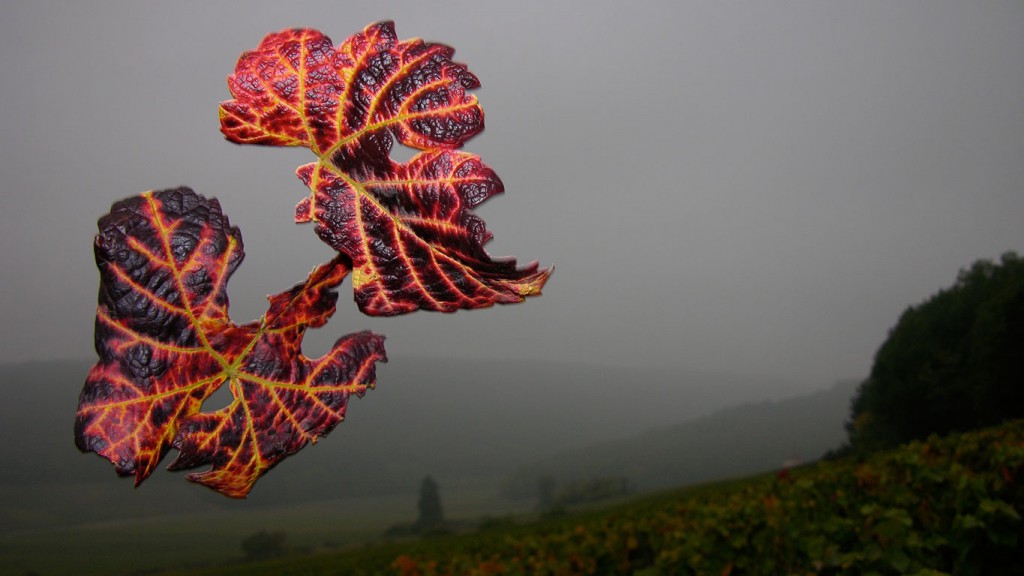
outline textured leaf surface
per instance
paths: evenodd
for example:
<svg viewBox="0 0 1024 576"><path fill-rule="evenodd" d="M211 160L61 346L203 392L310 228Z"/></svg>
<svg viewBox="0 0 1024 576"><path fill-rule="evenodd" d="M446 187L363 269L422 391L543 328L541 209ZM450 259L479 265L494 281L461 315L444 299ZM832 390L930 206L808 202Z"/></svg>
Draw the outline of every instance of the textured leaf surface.
<svg viewBox="0 0 1024 576"><path fill-rule="evenodd" d="M300 352L305 328L322 326L335 310L337 286L350 270L342 257L317 267L304 282L285 292L269 297L269 309L260 320L239 326L229 320L226 283L243 258L242 237L221 212L219 204L182 188L144 194L119 202L100 221L94 248L101 278L96 324L96 349L100 358L89 374L80 398L75 428L76 444L84 451L94 451L112 461L119 475L135 475L136 486L149 476L172 445L180 450L170 467L175 470L209 464L210 469L187 477L233 497L245 497L259 477L281 460L329 432L344 417L347 400L352 394L361 395L375 383L375 362L386 361L382 337L366 332L343 336L323 358L309 359ZM200 411L204 400L227 382L234 400L225 408L208 414Z"/></svg>
<svg viewBox="0 0 1024 576"><path fill-rule="evenodd" d="M319 31L305 29L286 30L266 37L255 51L244 53L227 82L234 99L221 104L222 131L229 140L239 143L309 147L319 159L297 171L312 192L296 207L296 222L313 222L319 237L348 258L354 267L353 282L360 310L373 315L393 315L421 309L445 311L517 302L539 293L550 272L534 263L519 268L514 259L492 259L482 247L491 235L471 208L504 189L498 176L475 155L455 150L483 129L483 112L471 90L480 84L464 65L452 61L453 48L417 39L398 41L391 21L372 24L337 47ZM394 141L422 151L406 163L394 162L389 155Z"/></svg>

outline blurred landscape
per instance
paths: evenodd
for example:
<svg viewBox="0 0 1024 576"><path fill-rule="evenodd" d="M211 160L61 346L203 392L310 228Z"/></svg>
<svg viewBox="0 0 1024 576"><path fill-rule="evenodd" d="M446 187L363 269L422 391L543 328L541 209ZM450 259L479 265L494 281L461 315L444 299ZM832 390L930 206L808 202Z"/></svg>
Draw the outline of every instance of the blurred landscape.
<svg viewBox="0 0 1024 576"><path fill-rule="evenodd" d="M551 363L528 363L402 358L380 367L378 388L350 404L347 419L326 438L285 461L262 479L246 501L234 501L185 480L182 474L159 470L135 490L130 479L118 479L106 459L77 451L71 434L78 393L91 363L85 360L0 366L0 436L20 441L4 443L6 465L0 471L0 573L26 573L48 562L70 562L96 573L123 573L228 561L241 555L239 542L259 529L282 530L307 550L377 541L389 526L414 519L419 481L428 474L438 480L447 517L471 519L537 511L539 480L548 476L557 487L592 478L625 477L632 493L780 468L786 462L812 461L843 442L843 425L855 387L850 383L820 386L815 383L736 376ZM136 561L125 562L125 549L132 550ZM227 402L221 394L213 396L211 405Z"/></svg>
<svg viewBox="0 0 1024 576"><path fill-rule="evenodd" d="M303 559L315 574L374 573L383 566L410 573L457 555L442 574L492 569L490 553L531 568L514 568L511 573L633 573L634 568L660 575L701 564L700 573L730 572L734 561L760 566L758 573L791 573L794 567L828 566L846 573L876 565L896 572L985 567L992 557L1016 564L1015 545L1024 536L1019 478L1024 477L1020 343L1024 328L1024 259L1009 250L997 261L981 259L960 271L953 285L906 309L880 347L870 374L865 380L819 383L718 374L562 363L409 358L390 363L378 373L378 388L349 405L348 421L262 478L247 501L233 500L184 481L182 475L158 471L135 490L130 479L116 479L105 459L76 451L72 433L78 393L91 364L87 360L0 365L0 424L6 465L0 471L0 572L8 574L138 574L185 570L246 574L250 564L274 575L276 561ZM206 400L207 412L230 401L222 390ZM589 530L602 536L591 540L575 538ZM625 518L607 510L618 501ZM721 534L747 534L719 543Z"/></svg>
<svg viewBox="0 0 1024 576"><path fill-rule="evenodd" d="M86 360L0 365L0 420L5 466L0 469L0 573L20 574L132 574L201 569L247 574L245 562L266 562L267 573L280 558L306 558L320 574L339 573L331 562L364 562L350 552L364 549L380 567L403 561L410 575L447 557L446 545L461 556L444 574L492 566L473 538L488 540L487 549L518 563L537 561L526 548L550 550L541 562L558 564L553 573L631 573L634 567L666 574L710 560L710 573L732 571L732 560L762 564L758 573L790 573L794 567L831 566L845 573L876 565L899 572L969 568L972 573L999 557L1019 568L1015 546L1024 536L1020 478L1024 477L1020 344L1024 331L1024 258L1009 250L997 261L981 259L960 270L953 284L905 310L881 346L867 379L830 384L679 371L559 363L412 358L395 361L379 371L377 388L349 406L349 420L314 447L307 447L262 478L247 501L232 500L159 470L134 491L130 479L116 479L105 459L76 451L72 436L78 393L90 365ZM550 523L619 501L630 521L605 511L587 521L598 540L578 540L584 525ZM668 514L636 497L660 491L676 512ZM203 406L208 412L228 402L227 392L217 392ZM714 539L739 530L748 535L722 543ZM622 530L642 530L643 535L619 541ZM523 540L510 551L501 533ZM560 565L575 556L587 566ZM455 533L443 546L432 537ZM701 484L718 496L701 498ZM358 573L377 573L363 563Z"/></svg>
<svg viewBox="0 0 1024 576"><path fill-rule="evenodd" d="M1024 257L1024 2L585 2L484 2L300 3L117 2L80 3L37 0L5 3L0 25L0 134L0 314L0 576L164 574L334 574L499 573L530 574L1024 574ZM118 197L185 184L218 201L244 234L246 260L230 281L231 318L260 318L269 292L286 288L336 252L294 221L295 203L310 190L294 177L308 152L233 145L218 132L218 103L232 96L224 80L268 32L295 26L320 29L338 44L368 23L394 18L400 37L445 43L478 79L488 128L465 146L499 173L508 195L476 207L493 238L486 251L558 267L543 299L469 314L371 318L358 313L346 283L331 325L308 333L303 349L318 355L350 328L385 333L391 362L378 367L378 388L348 404L347 421L264 476L246 500L232 500L160 468L137 489L102 457L77 451L72 434L79 393L92 361L97 292L94 246L97 219ZM425 522L423 486L435 487L435 522ZM230 401L224 389L206 401L207 411ZM411 151L397 144L392 158L406 161Z"/></svg>

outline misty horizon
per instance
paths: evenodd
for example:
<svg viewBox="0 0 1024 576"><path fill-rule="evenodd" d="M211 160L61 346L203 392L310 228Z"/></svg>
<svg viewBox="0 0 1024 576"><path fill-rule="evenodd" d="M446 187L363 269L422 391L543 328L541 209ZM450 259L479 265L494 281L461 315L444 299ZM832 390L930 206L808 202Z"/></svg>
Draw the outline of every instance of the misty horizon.
<svg viewBox="0 0 1024 576"><path fill-rule="evenodd" d="M801 522L799 544L831 558L826 570L878 554L877 531L922 509L933 531L886 550L885 562L945 545L938 558L982 558L1011 532L942 534L976 507L981 520L1010 518L996 492L1008 486L1012 453L976 435L965 453L953 438L922 459L916 447L893 470L866 468L872 478L892 478L893 502L864 487L861 455L792 470L789 465L856 448L864 413L854 403L881 347L904 311L954 284L961 269L1024 247L1024 2L942 0L781 2L689 0L472 2L467 0L369 2L255 0L244 5L205 2L17 0L4 3L0 25L0 413L5 465L0 468L0 572L107 574L237 566L252 535L288 536L288 559L333 562L344 551L367 551L416 517L416 488L427 474L438 481L446 515L463 530L541 527L545 485L609 480L645 492L719 482L690 501L720 500L741 513L770 511L775 516L716 516L705 538L683 523L646 530L603 523L624 546L603 558L651 563L667 556L649 544L679 537L737 552L722 536L737 526L778 529L748 538L759 546L795 532L774 520ZM344 421L318 441L306 443L277 467L261 452L251 461L272 466L245 500L229 499L164 468L178 457L195 464L185 441L234 408L231 385L202 400L203 418L159 408L144 418L159 428L161 462L137 489L102 456L81 450L80 398L94 351L99 276L93 252L98 219L117 202L145 191L183 187L217 201L241 234L245 257L226 285L231 320L239 325L261 318L269 295L287 290L337 254L307 225L294 224L296 204L310 193L295 169L316 159L307 149L235 145L223 136L217 107L232 97L226 82L240 56L271 33L298 26L319 29L337 46L369 24L393 19L398 38L447 44L476 77L487 128L461 147L498 173L506 191L473 209L494 236L484 247L491 256L556 268L539 298L478 310L371 318L358 311L350 278L338 286L337 310L324 327L307 332L301 352L319 358L343 335L368 330L385 336L388 362L376 366L376 388L348 403ZM315 419L262 401L243 421L265 425L271 450L287 445L280 431ZM200 372L166 371L135 345L147 381L179 382ZM988 478L992 491L970 490L972 501L945 496L950 487ZM759 472L765 483L743 483L749 506L718 490ZM111 417L138 440L144 429L128 408ZM568 541L613 542L583 525L589 510ZM335 375L266 360L289 377ZM984 476L956 463L963 453L991 468ZM818 526L805 523L810 508L839 515ZM88 447L141 447L94 435ZM675 502L649 517L692 516ZM240 433L217 445L236 457L232 442L253 438ZM871 548L833 548L821 535ZM217 357L232 379L248 370ZM903 500L929 481L935 493ZM406 160L413 151L396 144L391 158ZM933 466L906 477L908 461ZM94 397L122 399L101 385ZM839 471L840 484L815 470ZM895 416L931 410L914 405Z"/></svg>
<svg viewBox="0 0 1024 576"><path fill-rule="evenodd" d="M312 158L307 151L232 145L220 135L216 106L230 97L224 82L242 51L253 49L265 34L295 25L319 28L337 43L375 20L394 19L399 37L448 43L483 83L476 93L486 113L487 130L464 146L495 169L507 190L476 210L494 234L488 252L557 267L543 295L519 305L445 315L424 313L394 318L367 318L355 310L348 281L340 287L339 311L327 326L310 334L305 352L317 357L341 334L367 329L387 335L390 357L499 358L757 375L826 383L868 375L874 353L903 310L953 283L959 269L1010 250L1024 251L1024 63L1024 6L1015 3L885 2L798 4L651 2L638 5L528 2L503 7L466 3L364 5L256 3L243 13L221 5L132 3L91 6L53 2L12 3L0 21L0 65L5 101L0 113L0 229L3 315L0 362L91 357L98 277L91 252L97 218L117 200L143 191L184 185L219 199L231 222L241 228L247 255L228 287L235 322L256 319L265 309L264 295L288 288L331 254L309 227L292 224L293 206L305 194L294 168Z"/></svg>

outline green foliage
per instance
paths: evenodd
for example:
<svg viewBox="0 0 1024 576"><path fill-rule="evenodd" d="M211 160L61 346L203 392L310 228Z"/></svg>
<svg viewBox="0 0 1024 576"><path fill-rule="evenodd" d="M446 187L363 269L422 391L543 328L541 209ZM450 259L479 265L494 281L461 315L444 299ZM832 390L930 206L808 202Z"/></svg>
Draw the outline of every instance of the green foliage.
<svg viewBox="0 0 1024 576"><path fill-rule="evenodd" d="M520 525L456 537L424 540L349 552L342 555L302 558L205 573L347 575L393 574L431 576L474 574L642 574L646 576L701 574L968 575L1024 573L1024 558L1019 551L1024 539L1024 420L994 428L914 443L866 458L844 458L779 474L665 494L601 512L567 516L530 526Z"/></svg>
<svg viewBox="0 0 1024 576"><path fill-rule="evenodd" d="M643 570L645 574L963 574L1024 573L1024 563L1017 545L1024 542L1024 522L1020 516L1024 502L1024 421L1003 427L914 444L864 460L846 459L727 487L654 500L586 521L568 519L550 529L506 536L491 547L440 551L420 557L406 556L392 566L402 574L458 574L477 573L510 574L627 574Z"/></svg>
<svg viewBox="0 0 1024 576"><path fill-rule="evenodd" d="M851 446L858 449L876 449L926 437L932 433L943 434L994 425L1007 419L1024 417L1024 259L1010 252L1003 255L999 264L982 259L961 272L955 284L921 304L907 309L876 354L870 377L862 384L852 405L852 420L848 426Z"/></svg>

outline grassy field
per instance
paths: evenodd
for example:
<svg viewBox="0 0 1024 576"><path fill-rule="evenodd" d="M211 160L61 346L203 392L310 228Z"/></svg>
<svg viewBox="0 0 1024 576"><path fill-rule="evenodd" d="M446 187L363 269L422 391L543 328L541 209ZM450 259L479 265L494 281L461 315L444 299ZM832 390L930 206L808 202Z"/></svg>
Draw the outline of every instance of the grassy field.
<svg viewBox="0 0 1024 576"><path fill-rule="evenodd" d="M314 555L290 557L257 564L224 566L186 573L190 576L287 574L315 576L397 574L402 576L568 574L639 574L645 576L688 574L909 574L924 576L1024 573L1024 458L1024 421L991 429L914 443L896 450L867 457L824 462L792 471L650 496L596 511L473 533Z"/></svg>

